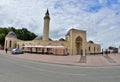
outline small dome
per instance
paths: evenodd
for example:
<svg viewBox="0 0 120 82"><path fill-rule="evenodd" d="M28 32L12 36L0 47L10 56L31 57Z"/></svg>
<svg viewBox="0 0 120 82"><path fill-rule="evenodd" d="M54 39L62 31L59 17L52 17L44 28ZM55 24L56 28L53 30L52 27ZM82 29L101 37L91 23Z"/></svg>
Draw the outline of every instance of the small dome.
<svg viewBox="0 0 120 82"><path fill-rule="evenodd" d="M38 36L33 40L42 40L42 36Z"/></svg>
<svg viewBox="0 0 120 82"><path fill-rule="evenodd" d="M94 45L94 42L90 40L89 43L93 43Z"/></svg>
<svg viewBox="0 0 120 82"><path fill-rule="evenodd" d="M59 41L65 41L65 39L61 38L60 37Z"/></svg>
<svg viewBox="0 0 120 82"><path fill-rule="evenodd" d="M7 37L10 37L17 38L15 33L11 31L11 33L10 31L7 35Z"/></svg>
<svg viewBox="0 0 120 82"><path fill-rule="evenodd" d="M33 40L42 40L42 36L38 36ZM49 38L50 41L53 41L51 40L53 39Z"/></svg>

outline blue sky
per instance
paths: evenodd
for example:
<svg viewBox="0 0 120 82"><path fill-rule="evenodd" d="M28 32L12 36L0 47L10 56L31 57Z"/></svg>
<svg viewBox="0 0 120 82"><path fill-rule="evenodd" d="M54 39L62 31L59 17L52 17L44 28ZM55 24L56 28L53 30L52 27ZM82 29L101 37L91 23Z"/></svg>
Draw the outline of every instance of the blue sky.
<svg viewBox="0 0 120 82"><path fill-rule="evenodd" d="M43 17L48 7L49 10L51 19L50 24L50 36L53 40L54 39L64 38L65 35L69 29L74 28L87 31L87 41L92 40L96 43L101 44L102 48L105 48L109 46L113 46L118 47L120 44L120 0L0 0L0 27L10 27L12 26L18 28L26 27L26 28L40 36L42 35L43 25Z"/></svg>

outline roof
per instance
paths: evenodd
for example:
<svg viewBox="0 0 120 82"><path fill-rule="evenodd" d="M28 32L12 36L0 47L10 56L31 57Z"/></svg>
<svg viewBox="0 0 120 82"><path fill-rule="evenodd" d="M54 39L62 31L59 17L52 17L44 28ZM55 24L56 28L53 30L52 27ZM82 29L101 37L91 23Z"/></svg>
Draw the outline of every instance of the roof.
<svg viewBox="0 0 120 82"><path fill-rule="evenodd" d="M53 45L55 46L51 45L46 46L40 45L26 45L22 47L31 48L66 48L64 46L60 45Z"/></svg>
<svg viewBox="0 0 120 82"><path fill-rule="evenodd" d="M42 40L42 36L38 36L33 40Z"/></svg>
<svg viewBox="0 0 120 82"><path fill-rule="evenodd" d="M48 8L45 14L48 15L49 15L49 11Z"/></svg>
<svg viewBox="0 0 120 82"><path fill-rule="evenodd" d="M18 38L17 37L15 33L11 31L11 32L8 33L7 36L8 37Z"/></svg>
<svg viewBox="0 0 120 82"><path fill-rule="evenodd" d="M83 30L79 30L77 29L71 28L67 33L66 35L69 35L70 33L70 31L76 31L87 32Z"/></svg>

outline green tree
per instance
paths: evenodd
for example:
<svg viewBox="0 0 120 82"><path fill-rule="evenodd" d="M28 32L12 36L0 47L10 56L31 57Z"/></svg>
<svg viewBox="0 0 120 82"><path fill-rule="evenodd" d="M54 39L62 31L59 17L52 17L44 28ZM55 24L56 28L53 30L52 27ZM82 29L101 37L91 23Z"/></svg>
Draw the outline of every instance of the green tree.
<svg viewBox="0 0 120 82"><path fill-rule="evenodd" d="M16 35L18 39L25 40L33 40L37 35L27 30L27 28L17 29L16 29L13 27L7 27L9 28L5 27L1 27L0 30L0 43L3 47L4 45L5 36L11 31L13 31Z"/></svg>
<svg viewBox="0 0 120 82"><path fill-rule="evenodd" d="M4 45L5 35L6 34L2 33L0 35L0 43L3 47Z"/></svg>

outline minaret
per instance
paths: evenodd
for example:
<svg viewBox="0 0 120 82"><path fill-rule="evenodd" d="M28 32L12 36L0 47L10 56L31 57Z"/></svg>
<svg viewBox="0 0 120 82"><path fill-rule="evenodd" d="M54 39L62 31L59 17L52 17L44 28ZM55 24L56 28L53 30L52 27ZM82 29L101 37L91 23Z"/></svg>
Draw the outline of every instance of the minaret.
<svg viewBox="0 0 120 82"><path fill-rule="evenodd" d="M44 41L48 41L49 39L49 23L50 21L49 12L47 8L47 12L45 14L44 18L44 22L43 35L43 39Z"/></svg>

